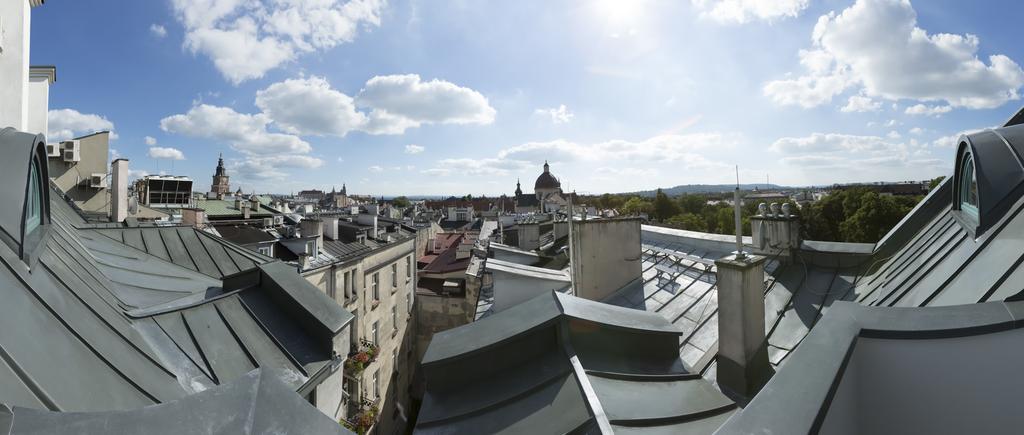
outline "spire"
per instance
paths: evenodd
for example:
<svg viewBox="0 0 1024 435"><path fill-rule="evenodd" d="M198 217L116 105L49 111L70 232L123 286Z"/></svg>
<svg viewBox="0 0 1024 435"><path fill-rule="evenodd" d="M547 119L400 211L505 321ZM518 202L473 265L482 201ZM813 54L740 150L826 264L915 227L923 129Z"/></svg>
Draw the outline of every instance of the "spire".
<svg viewBox="0 0 1024 435"><path fill-rule="evenodd" d="M520 184L520 180L517 178L516 188L515 192L516 196L518 196L522 195L522 192Z"/></svg>
<svg viewBox="0 0 1024 435"><path fill-rule="evenodd" d="M549 165L546 159L545 162L543 166L544 173L548 173L549 171Z"/></svg>

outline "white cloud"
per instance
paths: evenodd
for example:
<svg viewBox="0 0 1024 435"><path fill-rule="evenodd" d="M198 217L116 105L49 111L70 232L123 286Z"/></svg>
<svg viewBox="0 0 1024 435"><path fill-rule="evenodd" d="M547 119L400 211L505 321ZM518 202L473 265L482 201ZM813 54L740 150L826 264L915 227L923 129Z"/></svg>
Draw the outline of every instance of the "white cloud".
<svg viewBox="0 0 1024 435"><path fill-rule="evenodd" d="M987 63L978 58L979 40L975 35L931 34L917 26L916 14L908 0L858 0L854 5L837 14L833 12L819 18L812 35L814 49L801 51L800 58L808 74L796 78L768 82L764 88L765 94L779 104L797 104L808 108L823 104L850 87L858 87L865 96L893 100L906 99L935 102L943 101L948 106L974 108L992 108L1019 98L1018 90L1024 83L1024 70L1008 57L1000 54L988 56Z"/></svg>
<svg viewBox="0 0 1024 435"><path fill-rule="evenodd" d="M882 104L880 101L876 101L868 97L867 97L857 95L849 97L847 105L841 108L841 112L874 112L880 110Z"/></svg>
<svg viewBox="0 0 1024 435"><path fill-rule="evenodd" d="M919 127L915 127L911 129L907 132L913 135L919 135L923 134L925 130Z"/></svg>
<svg viewBox="0 0 1024 435"><path fill-rule="evenodd" d="M166 28L159 24L153 23L149 28L150 32L157 38L164 38L167 34Z"/></svg>
<svg viewBox="0 0 1024 435"><path fill-rule="evenodd" d="M570 122L575 116L563 103L556 108L536 109L534 113L539 116L549 118L553 124L561 124Z"/></svg>
<svg viewBox="0 0 1024 435"><path fill-rule="evenodd" d="M153 146L157 144L157 140L154 138L150 136L145 136L144 139L144 143L148 146Z"/></svg>
<svg viewBox="0 0 1024 435"><path fill-rule="evenodd" d="M439 160L435 166L422 172L429 175L442 176L455 174L480 176L485 175L504 176L514 172L538 167L543 162L548 160L559 163L583 163L588 165L605 164L612 162L673 163L675 167L685 169L709 169L728 168L725 164L707 159L702 152L709 150L720 150L734 147L738 142L738 136L714 133L697 133L686 135L662 135L639 141L613 140L595 143L583 144L562 139L545 142L530 142L500 150L496 158L459 158Z"/></svg>
<svg viewBox="0 0 1024 435"><path fill-rule="evenodd" d="M937 117L942 115L951 111L952 107L948 105L940 106L930 106L923 104L918 104L906 108L904 113L910 115L916 115L933 116Z"/></svg>
<svg viewBox="0 0 1024 435"><path fill-rule="evenodd" d="M302 155L289 155L257 156L249 155L240 161L233 164L232 174L238 174L242 179L257 180L267 179L280 180L287 178L288 173L281 169L315 169L323 166L323 161L318 158Z"/></svg>
<svg viewBox="0 0 1024 435"><path fill-rule="evenodd" d="M295 134L312 135L327 135L344 136L350 131L362 128L368 121L364 114L357 111L352 98L336 90L332 89L326 79L318 77L291 79L276 83L256 93L255 104L284 131Z"/></svg>
<svg viewBox="0 0 1024 435"><path fill-rule="evenodd" d="M382 167L377 165L373 165L368 167L367 170L372 173L378 173L383 172L383 168Z"/></svg>
<svg viewBox="0 0 1024 435"><path fill-rule="evenodd" d="M284 132L303 135L326 135L343 136L352 131L363 131L370 134L401 134L407 129L430 123L453 124L487 124L493 121L495 112L481 93L438 79L423 83L417 75L379 76L370 79L355 99L331 87L325 78L317 77L291 79L273 84L257 92L255 104ZM357 103L360 108L370 109L368 113L357 110Z"/></svg>
<svg viewBox="0 0 1024 435"><path fill-rule="evenodd" d="M485 158L481 159L463 158L456 158L452 159L442 159L438 161L435 167L422 171L425 174L435 176L461 175L472 176L506 176L513 172L522 170L535 166L528 162L519 160L512 160L501 158Z"/></svg>
<svg viewBox="0 0 1024 435"><path fill-rule="evenodd" d="M781 154L780 162L791 170L821 180L820 173L827 172L829 182L891 180L894 173L903 179L920 179L937 176L952 164L932 156L931 149L913 139L901 143L899 133L892 131L887 137L850 135L834 133L816 133L802 137L784 137L777 140L771 145L770 149Z"/></svg>
<svg viewBox="0 0 1024 435"><path fill-rule="evenodd" d="M902 137L900 133L894 130L893 130L888 133L887 133L886 137L890 139L899 139Z"/></svg>
<svg viewBox="0 0 1024 435"><path fill-rule="evenodd" d="M425 147L419 145L411 144L410 144L405 146L405 153L408 154L417 154L421 153L425 151Z"/></svg>
<svg viewBox="0 0 1024 435"><path fill-rule="evenodd" d="M417 74L377 76L367 82L356 98L356 105L373 109L370 114L371 122L367 129L370 133L381 132L404 131L404 129L430 123L449 124L489 124L493 122L496 112L483 95L472 89L441 80L422 81Z"/></svg>
<svg viewBox="0 0 1024 435"><path fill-rule="evenodd" d="M47 140L51 142L55 142L72 138L100 131L111 131L110 139L114 139L118 138L114 132L114 123L99 115L81 113L73 109L48 110L48 125Z"/></svg>
<svg viewBox="0 0 1024 435"><path fill-rule="evenodd" d="M705 16L719 22L740 23L740 24L756 20L771 21L775 19L787 17L795 17L808 6L809 0L692 0L693 5Z"/></svg>
<svg viewBox="0 0 1024 435"><path fill-rule="evenodd" d="M883 152L893 149L895 145L878 136L864 136L833 133L814 133L804 137L784 137L777 140L769 147L773 151L788 154L797 154L801 155L842 152L849 152L861 154Z"/></svg>
<svg viewBox="0 0 1024 435"><path fill-rule="evenodd" d="M293 59L299 54L325 50L354 40L360 29L379 26L382 12L385 6L385 0L261 0L171 0L176 17L185 29L184 47L193 52L208 56L225 78L235 84L251 79L262 77L267 71Z"/></svg>
<svg viewBox="0 0 1024 435"><path fill-rule="evenodd" d="M186 136L213 139L228 143L238 151L249 154L292 153L305 154L311 150L310 145L295 135L268 132L267 127L271 119L263 114L241 114L230 108L201 104L192 107L186 114L173 115L160 120L160 126L165 131Z"/></svg>
<svg viewBox="0 0 1024 435"><path fill-rule="evenodd" d="M148 151L148 156L152 158L158 159L181 160L185 160L183 152L175 148L167 147L151 147Z"/></svg>
<svg viewBox="0 0 1024 435"><path fill-rule="evenodd" d="M696 133L684 135L662 135L639 141L613 140L589 144L582 144L559 139L547 142L532 142L510 147L499 152L499 158L525 160L535 163L539 163L545 160L562 161L594 161L598 162L621 161L670 162L681 163L688 168L718 165L709 161L698 151L733 147L738 141L737 136L714 133Z"/></svg>

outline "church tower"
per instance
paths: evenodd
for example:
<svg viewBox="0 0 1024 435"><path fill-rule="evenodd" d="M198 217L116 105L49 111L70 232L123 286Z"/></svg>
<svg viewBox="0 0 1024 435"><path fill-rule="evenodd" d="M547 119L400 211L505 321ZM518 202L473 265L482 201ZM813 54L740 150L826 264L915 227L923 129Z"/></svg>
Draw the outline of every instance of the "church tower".
<svg viewBox="0 0 1024 435"><path fill-rule="evenodd" d="M517 197L521 196L523 192L522 192L519 179L517 179L517 181L515 193L516 197Z"/></svg>
<svg viewBox="0 0 1024 435"><path fill-rule="evenodd" d="M230 193L229 177L226 172L223 161L222 153L219 158L217 167L214 174L210 193L218 199L224 199L225 196Z"/></svg>

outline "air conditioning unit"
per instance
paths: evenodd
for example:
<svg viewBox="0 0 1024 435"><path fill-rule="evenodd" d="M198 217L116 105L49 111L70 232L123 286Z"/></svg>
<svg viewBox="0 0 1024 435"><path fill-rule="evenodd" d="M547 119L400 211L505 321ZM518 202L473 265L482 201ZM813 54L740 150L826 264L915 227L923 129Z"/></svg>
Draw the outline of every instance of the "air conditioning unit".
<svg viewBox="0 0 1024 435"><path fill-rule="evenodd" d="M91 173L89 180L89 188L106 188L106 173Z"/></svg>
<svg viewBox="0 0 1024 435"><path fill-rule="evenodd" d="M46 153L47 157L52 158L61 156L61 148L59 144L50 143L46 145Z"/></svg>
<svg viewBox="0 0 1024 435"><path fill-rule="evenodd" d="M284 221L282 215L276 215L272 217L273 221L273 225L277 226L282 225L283 225Z"/></svg>
<svg viewBox="0 0 1024 435"><path fill-rule="evenodd" d="M269 217L263 219L263 226L266 227L272 227L274 223L274 219Z"/></svg>
<svg viewBox="0 0 1024 435"><path fill-rule="evenodd" d="M80 145L80 140L69 140L61 143L62 147L63 159L66 162L78 162L81 160Z"/></svg>

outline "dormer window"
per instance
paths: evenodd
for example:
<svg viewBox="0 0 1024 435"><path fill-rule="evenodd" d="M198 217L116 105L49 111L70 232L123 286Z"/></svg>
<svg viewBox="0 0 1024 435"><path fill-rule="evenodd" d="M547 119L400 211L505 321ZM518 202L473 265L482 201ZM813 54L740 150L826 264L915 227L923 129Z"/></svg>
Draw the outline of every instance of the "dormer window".
<svg viewBox="0 0 1024 435"><path fill-rule="evenodd" d="M31 160L25 209L25 234L28 235L38 228L42 220L42 211L43 195L42 188L41 173L37 159Z"/></svg>
<svg viewBox="0 0 1024 435"><path fill-rule="evenodd" d="M978 218L978 194L977 177L975 171L972 153L966 152L961 165L961 172L958 178L959 186L959 208L961 212L968 215L976 221Z"/></svg>

